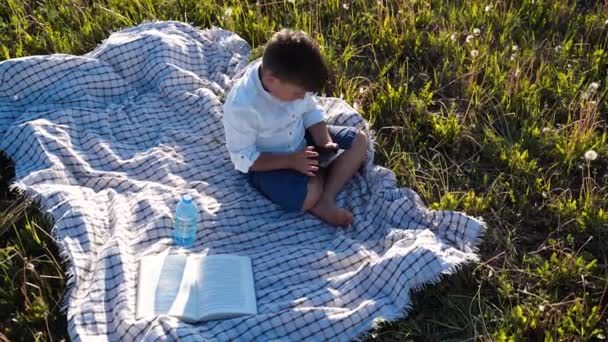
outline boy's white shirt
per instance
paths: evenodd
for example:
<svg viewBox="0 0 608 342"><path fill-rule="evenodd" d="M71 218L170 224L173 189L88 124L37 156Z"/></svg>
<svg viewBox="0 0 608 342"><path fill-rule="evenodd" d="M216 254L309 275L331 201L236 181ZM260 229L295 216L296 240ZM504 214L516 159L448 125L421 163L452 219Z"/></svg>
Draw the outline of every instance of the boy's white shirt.
<svg viewBox="0 0 608 342"><path fill-rule="evenodd" d="M262 60L258 60L247 66L243 76L237 80L228 94L223 108L224 112L223 121L227 148L232 162L237 170L246 173L262 152L281 153L286 153L304 150L306 145L305 137L305 130L309 127L324 120L325 112L312 95L307 93L303 99L294 101L284 102L275 98L263 88L258 72Z"/></svg>

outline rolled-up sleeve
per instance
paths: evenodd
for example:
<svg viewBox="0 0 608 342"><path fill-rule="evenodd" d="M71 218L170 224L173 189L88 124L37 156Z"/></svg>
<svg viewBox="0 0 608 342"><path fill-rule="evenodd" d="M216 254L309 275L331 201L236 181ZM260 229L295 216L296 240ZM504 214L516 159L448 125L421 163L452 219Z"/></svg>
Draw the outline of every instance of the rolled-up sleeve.
<svg viewBox="0 0 608 342"><path fill-rule="evenodd" d="M311 96L309 100L311 109L303 114L303 119L304 127L307 129L312 126L320 122L324 121L325 117L325 111L323 107Z"/></svg>
<svg viewBox="0 0 608 342"><path fill-rule="evenodd" d="M259 157L260 153L256 148L257 126L257 117L255 112L236 106L228 105L224 105L224 110L223 123L225 132L226 144L232 162L236 170L244 173L248 173L249 169L254 162Z"/></svg>

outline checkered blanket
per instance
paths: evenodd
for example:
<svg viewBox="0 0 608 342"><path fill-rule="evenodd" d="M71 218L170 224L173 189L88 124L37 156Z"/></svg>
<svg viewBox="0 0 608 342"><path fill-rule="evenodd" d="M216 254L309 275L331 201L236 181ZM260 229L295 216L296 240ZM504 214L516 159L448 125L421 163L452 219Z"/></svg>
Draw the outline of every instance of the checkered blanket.
<svg viewBox="0 0 608 342"><path fill-rule="evenodd" d="M476 260L475 248L484 229L484 222L457 212L427 210L413 190L397 187L394 173L373 164L373 150L371 141L367 163L338 196L338 204L353 211L356 223L342 230L330 227L307 213L287 213L258 194L232 166L224 143L221 100L233 76L246 66L251 48L239 35L217 28L201 30L180 22L150 22L114 33L93 51L83 56L59 55L34 56L0 62L0 147L16 162L16 186L38 199L43 207L54 219L54 236L69 267L66 300L69 336L74 340L290 340L351 340L373 327L376 318L396 319L405 315L410 305L410 291L452 272L464 262ZM171 235L175 206L182 193L191 193L202 212L193 252L248 255L252 258L259 314L239 318L189 324L164 315L151 320L134 319L138 264L141 255L161 252L173 246ZM363 119L341 99L322 99L331 123L367 128Z"/></svg>

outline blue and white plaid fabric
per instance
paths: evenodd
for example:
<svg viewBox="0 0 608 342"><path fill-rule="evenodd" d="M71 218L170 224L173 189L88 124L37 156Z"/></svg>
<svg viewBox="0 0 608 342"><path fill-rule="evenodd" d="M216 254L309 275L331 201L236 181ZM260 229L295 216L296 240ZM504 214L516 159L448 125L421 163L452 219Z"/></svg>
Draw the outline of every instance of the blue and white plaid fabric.
<svg viewBox="0 0 608 342"><path fill-rule="evenodd" d="M183 341L226 340L346 341L360 336L374 325L374 318L395 319L404 315L410 305L410 291L455 270L461 263L477 259L475 250L485 226L482 221L457 212L427 210L413 190L397 187L394 173L373 164L372 142L366 167L339 193L338 202L355 214L355 224L345 229L334 229L306 213L286 213L254 191L243 176L233 169L223 139L221 96L230 85L230 79L246 65L251 48L236 34L216 28L200 30L180 22L152 22L111 34L97 49L83 56L51 55L16 59L0 62L0 146L16 163L16 186L40 200L41 205L55 219L54 236L70 269L66 299L69 335L74 340L179 340ZM259 315L190 325L164 315L151 320L135 320L135 305L138 262L142 255L170 249L174 207L182 193L191 193L203 211L199 223L200 228L193 252L214 254L223 253L246 255L252 257ZM341 99L323 99L331 123L366 128L364 120Z"/></svg>

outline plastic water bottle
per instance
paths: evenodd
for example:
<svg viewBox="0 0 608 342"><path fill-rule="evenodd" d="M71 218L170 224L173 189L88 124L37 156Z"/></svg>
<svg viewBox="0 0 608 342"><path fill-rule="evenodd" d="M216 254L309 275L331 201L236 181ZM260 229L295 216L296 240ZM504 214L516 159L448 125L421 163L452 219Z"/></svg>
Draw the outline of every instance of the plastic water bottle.
<svg viewBox="0 0 608 342"><path fill-rule="evenodd" d="M183 194L176 208L173 236L175 244L181 247L190 247L193 243L196 237L197 229L197 225L199 214L197 206L193 201L192 196L188 194Z"/></svg>

